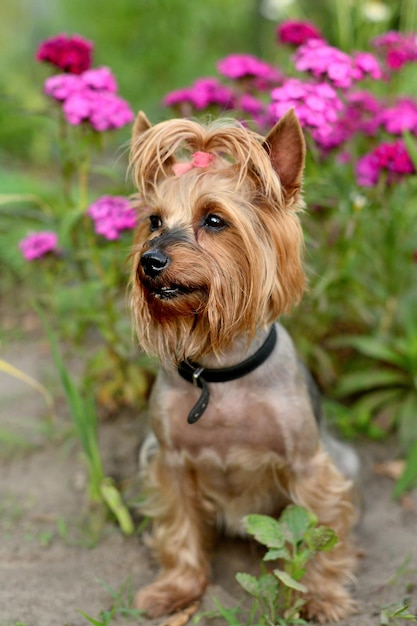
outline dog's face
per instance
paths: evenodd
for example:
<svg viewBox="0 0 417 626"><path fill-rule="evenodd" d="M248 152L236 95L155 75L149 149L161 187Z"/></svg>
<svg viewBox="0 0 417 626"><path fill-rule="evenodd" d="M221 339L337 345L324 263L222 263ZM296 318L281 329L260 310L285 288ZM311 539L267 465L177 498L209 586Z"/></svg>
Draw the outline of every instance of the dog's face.
<svg viewBox="0 0 417 626"><path fill-rule="evenodd" d="M188 120L171 120L152 127L143 115L139 114L135 127L131 155L131 160L140 194L139 208L140 218L133 253L132 308L140 341L145 350L159 356L167 365L186 359L196 359L210 352L220 353L228 349L237 335L252 336L258 327L273 320L300 298L304 284L301 256L302 238L297 213L304 157L304 141L296 118L292 112L280 121L265 141L238 124L203 126Z"/></svg>

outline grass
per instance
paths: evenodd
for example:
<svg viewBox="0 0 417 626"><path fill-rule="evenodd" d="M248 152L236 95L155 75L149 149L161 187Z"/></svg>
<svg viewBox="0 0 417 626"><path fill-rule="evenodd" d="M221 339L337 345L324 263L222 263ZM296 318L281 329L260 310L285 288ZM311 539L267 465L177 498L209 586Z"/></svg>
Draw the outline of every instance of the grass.
<svg viewBox="0 0 417 626"><path fill-rule="evenodd" d="M142 611L133 608L133 604L134 594L131 579L127 578L118 589L114 589L103 580L97 579L101 586L107 591L111 598L111 607L106 610L102 610L98 618L94 618L83 611L79 611L82 616L93 626L109 626L114 618L121 617L127 621L141 621L144 615Z"/></svg>

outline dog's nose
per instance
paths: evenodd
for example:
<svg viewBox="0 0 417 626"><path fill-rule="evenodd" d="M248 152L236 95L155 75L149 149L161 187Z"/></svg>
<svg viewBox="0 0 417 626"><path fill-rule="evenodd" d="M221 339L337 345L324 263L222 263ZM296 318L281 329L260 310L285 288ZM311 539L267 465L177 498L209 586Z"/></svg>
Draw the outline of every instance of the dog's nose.
<svg viewBox="0 0 417 626"><path fill-rule="evenodd" d="M143 253L140 260L141 265L146 275L151 278L155 278L160 274L167 268L170 263L170 259L165 253L158 249L152 249L154 250L149 250Z"/></svg>

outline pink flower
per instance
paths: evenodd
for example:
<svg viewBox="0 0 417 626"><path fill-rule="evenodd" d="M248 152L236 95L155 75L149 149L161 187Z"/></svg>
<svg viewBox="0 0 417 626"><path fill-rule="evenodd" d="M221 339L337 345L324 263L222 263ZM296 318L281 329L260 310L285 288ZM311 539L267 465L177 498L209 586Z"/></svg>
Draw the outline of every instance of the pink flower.
<svg viewBox="0 0 417 626"><path fill-rule="evenodd" d="M233 108L233 92L228 88L223 85L215 78L206 77L196 80L191 87L177 90L168 93L163 102L167 106L173 106L187 104L198 110L202 110L211 105L217 105L224 109L229 109Z"/></svg>
<svg viewBox="0 0 417 626"><path fill-rule="evenodd" d="M379 119L380 124L384 127L387 132L396 135L401 135L404 131L408 131L417 134L417 102L411 98L404 98L398 100L394 106L387 108L381 112Z"/></svg>
<svg viewBox="0 0 417 626"><path fill-rule="evenodd" d="M378 100L368 91L363 90L361 91L352 91L346 95L346 108L342 124L351 127L351 135L356 132L363 133L370 136L376 133L380 126L380 114L382 106Z"/></svg>
<svg viewBox="0 0 417 626"><path fill-rule="evenodd" d="M358 184L363 186L370 187L375 186L379 179L381 172L386 172L387 176L387 183L390 184L402 177L406 175L415 173L415 169L407 150L403 140L397 140L391 143L385 142L378 145L374 150L358 160L356 167L356 175Z"/></svg>
<svg viewBox="0 0 417 626"><path fill-rule="evenodd" d="M109 240L115 240L119 238L122 231L128 229L133 229L136 224L136 214L128 199L122 196L117 196L105 195L100 198L89 206L86 213L93 219L95 226L95 232L103 236Z"/></svg>
<svg viewBox="0 0 417 626"><path fill-rule="evenodd" d="M407 34L394 31L390 31L377 37L372 41L372 45L385 56L386 63L389 69L394 70L399 70L406 64L417 60L417 39L416 34L412 33Z"/></svg>
<svg viewBox="0 0 417 626"><path fill-rule="evenodd" d="M350 56L320 40L314 39L309 40L296 51L294 58L295 62L295 66L298 71L308 71L314 76L319 78L326 77L336 86L344 88L352 86L353 61Z"/></svg>
<svg viewBox="0 0 417 626"><path fill-rule="evenodd" d="M56 233L49 231L43 231L36 233L32 233L20 241L19 246L25 260L30 261L40 258L50 253L58 252L58 238Z"/></svg>
<svg viewBox="0 0 417 626"><path fill-rule="evenodd" d="M42 62L47 62L66 72L73 74L79 74L89 69L91 62L93 44L89 41L78 35L70 37L64 34L59 35L46 40L40 45L36 54L36 59Z"/></svg>
<svg viewBox="0 0 417 626"><path fill-rule="evenodd" d="M240 96L237 102L237 107L250 114L254 116L262 113L264 109L264 104L256 97L249 93L245 93Z"/></svg>
<svg viewBox="0 0 417 626"><path fill-rule="evenodd" d="M99 132L120 128L133 121L134 115L130 107L127 102L115 94L107 92L96 92L90 102L91 107L88 120L94 129Z"/></svg>
<svg viewBox="0 0 417 626"><path fill-rule="evenodd" d="M356 178L358 185L365 187L372 187L376 185L378 181L379 177L380 171L378 160L373 153L368 154L357 160L356 167Z"/></svg>
<svg viewBox="0 0 417 626"><path fill-rule="evenodd" d="M312 23L305 21L287 20L279 25L276 32L278 38L281 43L294 45L295 46L299 46L311 39L317 39L324 40L321 34Z"/></svg>
<svg viewBox="0 0 417 626"><path fill-rule="evenodd" d="M329 45L323 41L316 39L310 39L296 51L294 58L295 60L295 66L298 71L307 71L317 78L327 78L335 86L339 88L350 88L355 81L361 80L368 75L374 79L380 79L382 75L381 70L377 61L370 53L357 53L352 57L338 49Z"/></svg>
<svg viewBox="0 0 417 626"><path fill-rule="evenodd" d="M59 74L47 78L44 85L44 90L47 95L60 101L65 100L69 97L81 91L84 87L82 80L79 75L67 74Z"/></svg>
<svg viewBox="0 0 417 626"><path fill-rule="evenodd" d="M73 125L78 125L85 121L91 124L94 130L101 132L122 127L133 120L134 115L128 104L116 94L118 84L108 67L100 67L96 69L88 70L77 76L62 74L48 78L45 82L45 93L62 103L63 112L68 122Z"/></svg>
<svg viewBox="0 0 417 626"><path fill-rule="evenodd" d="M118 88L116 80L110 69L107 67L103 66L85 71L82 75L82 79L85 84L93 89L98 90L104 90L109 92L116 93Z"/></svg>
<svg viewBox="0 0 417 626"><path fill-rule="evenodd" d="M340 114L343 110L343 104L332 87L326 83L313 83L303 82L297 79L288 79L282 86L275 89L271 92L272 103L270 105L269 110L273 123L293 106L302 126L309 130L319 146L327 148L329 139L338 124Z"/></svg>
<svg viewBox="0 0 417 626"><path fill-rule="evenodd" d="M263 61L251 55L245 54L231 54L217 63L217 68L219 72L228 78L236 80L247 77L261 79L273 83L277 83L281 81L282 77L280 73L274 67Z"/></svg>
<svg viewBox="0 0 417 626"><path fill-rule="evenodd" d="M369 76L375 80L380 80L382 77L382 71L379 64L377 60L371 53L363 52L359 52L354 55L354 63L356 67L360 73L360 78L365 78L367 74Z"/></svg>

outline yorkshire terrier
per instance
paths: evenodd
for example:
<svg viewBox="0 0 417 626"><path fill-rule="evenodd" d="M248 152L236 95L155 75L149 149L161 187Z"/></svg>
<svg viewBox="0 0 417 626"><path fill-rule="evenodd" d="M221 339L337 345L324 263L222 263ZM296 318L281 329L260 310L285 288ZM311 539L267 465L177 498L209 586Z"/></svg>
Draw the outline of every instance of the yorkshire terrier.
<svg viewBox="0 0 417 626"><path fill-rule="evenodd" d="M143 510L152 520L151 544L162 570L156 581L138 592L135 604L151 617L172 613L202 596L210 576L210 555L217 530L243 535L242 517L252 512L276 516L291 502L311 510L321 523L334 529L340 541L332 551L318 553L308 566L302 581L309 591L305 595L304 616L322 622L341 619L353 612L356 606L346 587L352 579L357 556L350 535L356 516L354 485L344 469L352 469L352 460L339 444L336 454L342 469L330 457L335 444L320 434L318 401L310 378L297 356L291 338L276 319L299 301L304 290L303 243L299 214L303 206L301 191L306 146L298 120L292 110L282 117L265 139L234 120L219 120L206 126L188 119L168 120L152 126L144 114L140 112L134 126L130 163L138 190L140 218L132 255L133 262L131 304L140 344L149 353L157 356L162 364L150 398L151 437L146 440L142 456L146 498Z"/></svg>

